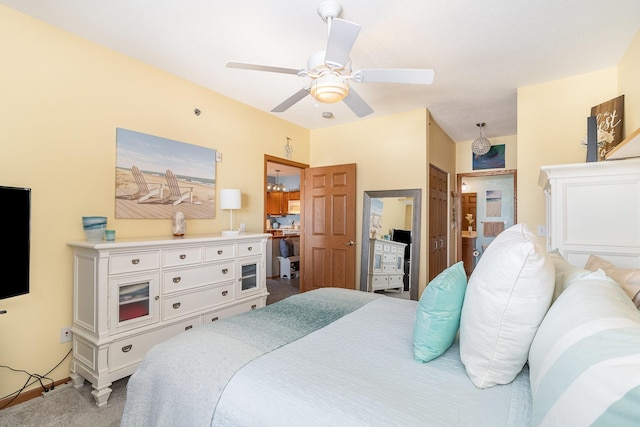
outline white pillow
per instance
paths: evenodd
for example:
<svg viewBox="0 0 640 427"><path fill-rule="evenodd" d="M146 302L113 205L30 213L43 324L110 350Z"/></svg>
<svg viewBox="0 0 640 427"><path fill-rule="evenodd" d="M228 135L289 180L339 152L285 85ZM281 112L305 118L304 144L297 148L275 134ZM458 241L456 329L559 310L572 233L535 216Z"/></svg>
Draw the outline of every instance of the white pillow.
<svg viewBox="0 0 640 427"><path fill-rule="evenodd" d="M591 273L591 271L573 266L564 259L557 249L549 251L549 255L553 262L555 269L555 288L553 296L553 300L554 302L564 290L576 280Z"/></svg>
<svg viewBox="0 0 640 427"><path fill-rule="evenodd" d="M550 305L554 291L555 273L553 263L538 238L523 224L517 224L500 233L488 247L470 277L461 313L460 344L461 360L472 382L479 388L486 388L498 384L506 384L512 381L521 370L526 362L530 346L538 327Z"/></svg>
<svg viewBox="0 0 640 427"><path fill-rule="evenodd" d="M613 426L637 425L640 418L640 338L640 313L621 288L600 270L579 279L562 293L550 309L539 328L531 347L529 357L530 379L532 395L532 426L585 426L590 425Z"/></svg>
<svg viewBox="0 0 640 427"><path fill-rule="evenodd" d="M611 278L621 285L626 294L631 298L635 305L640 308L640 269L626 269L618 268L607 260L591 254L585 266L587 270L595 271L599 268Z"/></svg>

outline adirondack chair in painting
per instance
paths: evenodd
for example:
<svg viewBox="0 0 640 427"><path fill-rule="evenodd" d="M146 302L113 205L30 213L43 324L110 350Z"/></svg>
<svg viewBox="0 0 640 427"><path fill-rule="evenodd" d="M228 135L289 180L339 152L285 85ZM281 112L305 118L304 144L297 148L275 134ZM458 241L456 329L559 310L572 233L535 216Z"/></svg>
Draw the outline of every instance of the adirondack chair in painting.
<svg viewBox="0 0 640 427"><path fill-rule="evenodd" d="M165 175L170 194L169 196L169 200L173 200L173 206L177 205L188 199L193 204L193 186L189 187L180 187L179 181L175 175L171 170L167 170Z"/></svg>
<svg viewBox="0 0 640 427"><path fill-rule="evenodd" d="M132 166L131 170L135 181L138 188L138 190L133 196L133 198L138 198L137 202L140 203L145 201L153 197L160 199L164 198L163 197L164 183L147 183L144 176L136 166Z"/></svg>

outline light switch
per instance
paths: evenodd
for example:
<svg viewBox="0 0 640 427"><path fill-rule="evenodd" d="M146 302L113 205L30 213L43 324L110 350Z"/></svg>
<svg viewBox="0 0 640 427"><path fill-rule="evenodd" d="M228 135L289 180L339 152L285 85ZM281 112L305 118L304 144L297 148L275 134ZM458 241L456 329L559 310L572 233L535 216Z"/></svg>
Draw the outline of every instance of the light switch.
<svg viewBox="0 0 640 427"><path fill-rule="evenodd" d="M538 225L537 228L537 236L543 237L546 236L546 226L542 225Z"/></svg>

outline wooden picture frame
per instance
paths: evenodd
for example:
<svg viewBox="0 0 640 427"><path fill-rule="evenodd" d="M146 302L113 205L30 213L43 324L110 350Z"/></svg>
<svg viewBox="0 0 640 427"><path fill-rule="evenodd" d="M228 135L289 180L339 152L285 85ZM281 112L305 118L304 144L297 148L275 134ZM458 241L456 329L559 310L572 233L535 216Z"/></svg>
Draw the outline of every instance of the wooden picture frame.
<svg viewBox="0 0 640 427"><path fill-rule="evenodd" d="M624 94L595 106L591 108L591 116L596 116L597 129L607 132L614 138L611 142L604 142L602 145L598 144L598 161L605 160L606 155L622 141L623 129L624 105Z"/></svg>

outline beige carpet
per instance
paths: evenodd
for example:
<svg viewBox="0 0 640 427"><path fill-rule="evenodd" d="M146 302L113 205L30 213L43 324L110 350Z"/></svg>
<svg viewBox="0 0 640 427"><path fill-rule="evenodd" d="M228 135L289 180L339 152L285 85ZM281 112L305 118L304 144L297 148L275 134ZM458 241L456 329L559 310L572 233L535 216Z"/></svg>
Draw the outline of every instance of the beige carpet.
<svg viewBox="0 0 640 427"><path fill-rule="evenodd" d="M0 426L5 427L23 426L82 427L88 426L97 427L112 427L119 426L125 402L127 377L113 383L112 387L113 391L106 405L102 407L97 406L91 393L92 389L91 384L85 381L84 385L77 389L70 387L46 397L41 397L4 409L0 411Z"/></svg>
<svg viewBox="0 0 640 427"><path fill-rule="evenodd" d="M106 405L98 408L91 393L92 387L86 380L83 387L76 389L69 387L44 398L40 397L5 409L0 411L0 427L36 426L67 427L112 427L119 426L125 402L127 377L113 383L112 387L113 391ZM267 287L270 294L267 300L268 305L298 293L298 279L275 279L267 279Z"/></svg>

